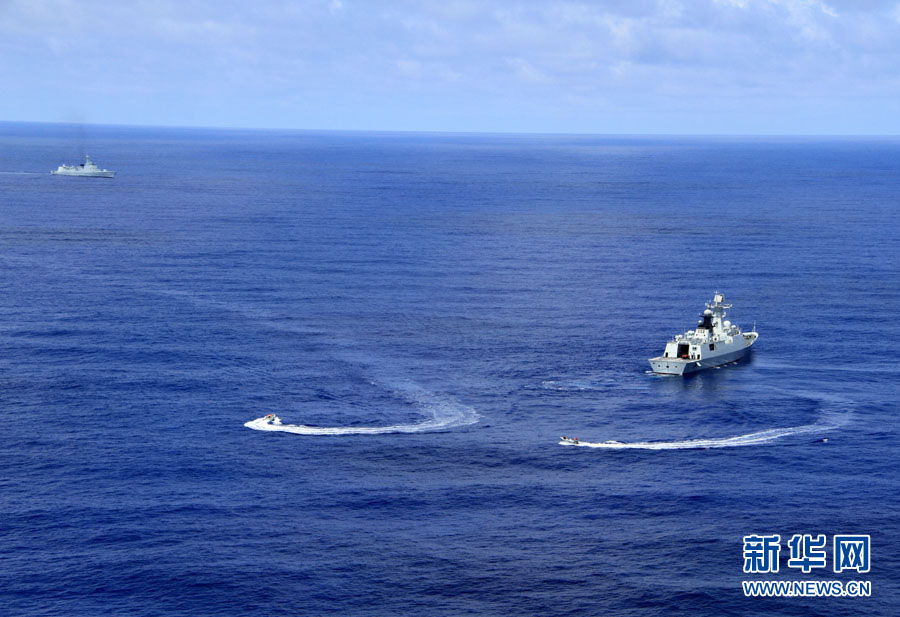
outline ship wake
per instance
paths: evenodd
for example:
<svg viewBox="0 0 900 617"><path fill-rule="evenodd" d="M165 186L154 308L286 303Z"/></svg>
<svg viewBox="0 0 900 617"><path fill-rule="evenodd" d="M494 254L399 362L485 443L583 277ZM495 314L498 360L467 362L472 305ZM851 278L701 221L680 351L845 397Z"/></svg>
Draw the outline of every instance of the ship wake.
<svg viewBox="0 0 900 617"><path fill-rule="evenodd" d="M424 420L416 423L381 426L346 426L324 427L288 424L283 424L277 416L271 415L246 422L244 426L251 429L265 431L283 432L304 435L371 435L380 434L433 432L470 425L478 421L479 415L473 408L465 405L449 397L441 396L409 383L395 390L413 405L425 416Z"/></svg>
<svg viewBox="0 0 900 617"><path fill-rule="evenodd" d="M558 445L621 450L626 449L659 450L705 449L765 445L787 437L799 435L821 433L838 428L846 424L849 418L847 413L834 412L823 415L817 423L791 427L773 428L735 436L691 439L674 441L654 441L620 442L616 441L594 442L566 439L560 441Z"/></svg>

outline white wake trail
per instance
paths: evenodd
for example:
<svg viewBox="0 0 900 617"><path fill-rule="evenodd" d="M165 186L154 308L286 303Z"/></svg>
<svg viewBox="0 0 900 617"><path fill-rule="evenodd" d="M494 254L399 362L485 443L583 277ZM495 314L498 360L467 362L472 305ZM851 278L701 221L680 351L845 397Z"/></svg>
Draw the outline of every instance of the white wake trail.
<svg viewBox="0 0 900 617"><path fill-rule="evenodd" d="M611 449L673 450L682 449L704 449L763 445L790 436L812 433L817 433L835 429L845 424L849 420L846 414L831 414L822 418L819 423L792 427L774 428L741 435L719 438L704 438L675 441L620 442L616 441L596 442L588 442L571 439L564 439L559 441L559 445Z"/></svg>
<svg viewBox="0 0 900 617"><path fill-rule="evenodd" d="M418 423L371 427L359 426L333 427L320 427L303 425L283 424L279 418L273 414L247 422L243 426L254 430L284 432L305 435L365 435L399 433L414 433L436 431L469 425L478 421L479 415L474 409L448 397L442 397L417 387L409 385L400 387L399 392L418 407L423 414L430 417Z"/></svg>

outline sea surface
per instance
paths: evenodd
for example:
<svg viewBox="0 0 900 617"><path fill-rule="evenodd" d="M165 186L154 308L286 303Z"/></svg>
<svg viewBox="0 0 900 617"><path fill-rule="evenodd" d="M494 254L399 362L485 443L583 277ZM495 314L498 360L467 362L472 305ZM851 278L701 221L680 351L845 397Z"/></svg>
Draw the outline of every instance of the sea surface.
<svg viewBox="0 0 900 617"><path fill-rule="evenodd" d="M4 123L0 136L0 613L13 616L228 616L897 615L900 573L900 355L900 139L475 135L205 130ZM734 305L728 318L760 335L749 359L685 378L650 375L647 359L660 354L668 337L690 328L717 289ZM870 581L869 598L752 598L743 595L742 580ZM834 534L870 534L871 572L832 572ZM780 534L780 572L744 574L743 536ZM792 534L827 535L828 565L807 574L787 565ZM48 173L62 163L78 163L84 153L118 174L114 180L56 177ZM623 448L563 446L561 434L590 442L619 441ZM281 418L281 428L255 421L270 412Z"/></svg>

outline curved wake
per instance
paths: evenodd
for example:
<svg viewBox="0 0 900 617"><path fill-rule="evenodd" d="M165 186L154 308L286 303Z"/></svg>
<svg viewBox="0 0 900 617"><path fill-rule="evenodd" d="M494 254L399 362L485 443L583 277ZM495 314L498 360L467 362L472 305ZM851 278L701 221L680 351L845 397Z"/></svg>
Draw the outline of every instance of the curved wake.
<svg viewBox="0 0 900 617"><path fill-rule="evenodd" d="M827 418L823 418L819 423L792 427L774 428L741 435L719 438L706 438L672 441L620 442L616 441L596 442L587 442L571 439L561 439L559 445L595 448L618 449L672 450L681 449L703 449L763 445L785 437L804 434L821 432L836 429L847 422L847 414L837 415L833 414Z"/></svg>
<svg viewBox="0 0 900 617"><path fill-rule="evenodd" d="M414 433L436 431L473 424L478 421L479 415L474 409L449 398L443 398L426 391L413 387L404 388L404 395L425 413L430 414L430 418L417 423L372 427L358 427L354 426L338 427L321 427L302 425L282 424L281 420L273 414L247 422L243 426L254 430L284 432L305 435L364 435L398 433Z"/></svg>

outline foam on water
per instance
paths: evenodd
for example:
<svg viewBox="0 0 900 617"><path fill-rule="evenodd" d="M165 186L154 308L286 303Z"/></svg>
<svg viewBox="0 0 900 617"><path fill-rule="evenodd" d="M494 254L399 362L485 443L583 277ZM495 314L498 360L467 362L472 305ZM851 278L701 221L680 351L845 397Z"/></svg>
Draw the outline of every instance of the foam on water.
<svg viewBox="0 0 900 617"><path fill-rule="evenodd" d="M541 382L539 389L565 392L570 391L578 391L599 390L606 389L606 384L599 384L586 380L546 380Z"/></svg>
<svg viewBox="0 0 900 617"><path fill-rule="evenodd" d="M598 442L560 440L558 445L608 449L633 449L656 450L704 449L764 445L786 437L811 433L817 433L836 429L846 424L849 420L849 412L836 410L824 411L818 421L812 424L789 427L771 428L740 435L725 437L702 438L671 441L651 441L621 442L613 440Z"/></svg>
<svg viewBox="0 0 900 617"><path fill-rule="evenodd" d="M719 438L705 438L679 441L643 442L630 442L626 443L613 441L603 442L582 442L574 443L566 441L559 441L560 445L613 449L636 449L659 450L688 449L702 449L758 445L762 445L787 436L823 431L835 427L829 427L815 424L803 426L770 429L738 436Z"/></svg>
<svg viewBox="0 0 900 617"><path fill-rule="evenodd" d="M641 384L630 383L621 379L600 378L586 377L584 378L560 379L543 380L537 385L526 385L524 388L530 390L535 389L562 392L571 392L604 391L632 389L639 388Z"/></svg>
<svg viewBox="0 0 900 617"><path fill-rule="evenodd" d="M421 422L410 424L401 424L375 427L357 426L319 427L303 425L283 424L277 416L273 418L263 417L245 423L244 426L255 430L283 432L305 435L362 435L400 433L415 433L437 431L470 425L478 421L479 415L473 408L465 405L449 397L440 396L412 384L402 384L395 389L420 409L423 415L431 416Z"/></svg>

